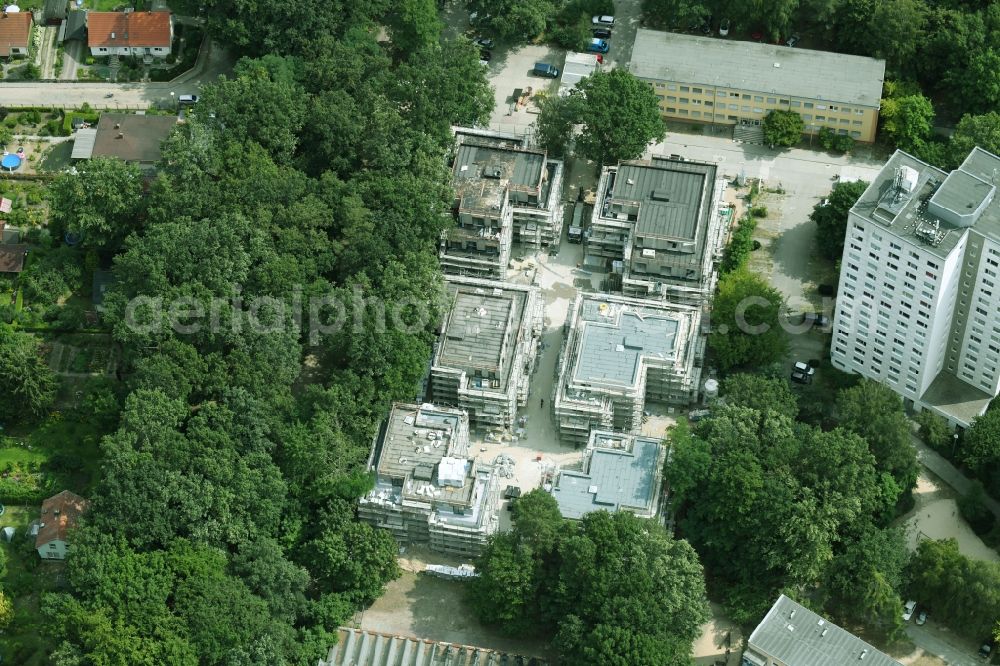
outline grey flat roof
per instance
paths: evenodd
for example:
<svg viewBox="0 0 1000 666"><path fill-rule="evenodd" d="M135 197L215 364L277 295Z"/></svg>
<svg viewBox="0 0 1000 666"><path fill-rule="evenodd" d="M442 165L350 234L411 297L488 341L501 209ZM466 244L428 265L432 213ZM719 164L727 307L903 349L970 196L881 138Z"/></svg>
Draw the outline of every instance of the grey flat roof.
<svg viewBox="0 0 1000 666"><path fill-rule="evenodd" d="M438 466L443 457L468 458L467 423L463 427L462 422L468 420L465 412L455 409L425 405L401 404L393 404L376 444L375 469L380 479L404 479L404 493L410 493L405 482L416 479L434 485L440 496L435 497L448 502L470 502L473 483L467 483L462 487L441 486L437 481ZM472 478L472 461L468 460L466 471L467 480ZM465 442L461 436L457 433L466 433Z"/></svg>
<svg viewBox="0 0 1000 666"><path fill-rule="evenodd" d="M751 42L684 35L643 29L638 29L629 66L631 72L640 78L753 91L771 95L832 101L877 108L880 102L885 71L885 61L865 57Z"/></svg>
<svg viewBox="0 0 1000 666"><path fill-rule="evenodd" d="M583 302L580 316L586 323L574 372L574 381L633 386L638 381L642 357L672 358L675 353L678 324L675 319L664 314L637 312L635 308L624 309L621 304L611 304L598 298L591 298Z"/></svg>
<svg viewBox="0 0 1000 666"><path fill-rule="evenodd" d="M707 169L688 169L683 162L657 160L651 163L623 162L619 167L613 190L613 198L637 201L641 204L636 226L636 233L640 235L652 235L690 240L696 239L702 212L701 207L707 174Z"/></svg>
<svg viewBox="0 0 1000 666"><path fill-rule="evenodd" d="M968 424L985 412L993 396L966 382L944 369L937 376L921 397L921 402L963 423Z"/></svg>
<svg viewBox="0 0 1000 666"><path fill-rule="evenodd" d="M511 189L511 200L518 201L517 192L532 193L539 199L546 159L544 152L521 148L497 146L495 141L465 136L457 148L453 171L453 184L463 209L488 209L498 202L507 189ZM486 176L485 173L496 173L498 169L499 176Z"/></svg>
<svg viewBox="0 0 1000 666"><path fill-rule="evenodd" d="M982 202L996 169L1000 169L1000 158L976 147L959 168L960 172L946 173L902 151L895 152L852 209L853 213L881 226L897 236L941 258L945 258L954 250L969 227L958 227L927 210L926 202L932 199L936 202L942 202L955 210L963 210ZM1000 243L1000 201L995 197L971 228L985 236ZM896 194L895 181L897 169L904 167L912 168L918 173L917 184L912 194ZM923 225L936 225L941 239L935 244L924 242L916 232Z"/></svg>
<svg viewBox="0 0 1000 666"><path fill-rule="evenodd" d="M97 135L97 129L89 128L81 128L76 131L74 142L71 154L71 159L90 159L93 153Z"/></svg>
<svg viewBox="0 0 1000 666"><path fill-rule="evenodd" d="M748 639L748 646L778 660L787 666L844 666L848 664L863 664L867 666L901 666L898 662L861 639L785 596L781 595ZM864 661L858 658L865 652Z"/></svg>
<svg viewBox="0 0 1000 666"><path fill-rule="evenodd" d="M561 471L551 491L563 516L567 518L578 519L587 513L600 510L617 511L623 508L632 508L649 512L655 502L656 482L661 446L660 442L652 438L634 437L631 450L597 447L592 450L586 472ZM622 441L627 436L618 436L618 442Z"/></svg>
<svg viewBox="0 0 1000 666"><path fill-rule="evenodd" d="M515 289L501 283L469 284L449 281L445 284L453 303L440 339L435 365L461 370L467 373L473 382L477 369L485 379L492 375L500 381L499 391L506 391L512 367L512 356L515 350L518 332L523 324L528 293L525 289Z"/></svg>

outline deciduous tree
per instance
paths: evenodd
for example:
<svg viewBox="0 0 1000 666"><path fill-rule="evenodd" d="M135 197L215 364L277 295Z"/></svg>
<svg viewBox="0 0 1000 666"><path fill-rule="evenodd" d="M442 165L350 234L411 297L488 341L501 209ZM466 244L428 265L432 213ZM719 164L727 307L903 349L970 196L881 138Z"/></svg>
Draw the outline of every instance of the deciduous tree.
<svg viewBox="0 0 1000 666"><path fill-rule="evenodd" d="M764 140L773 146L780 146L785 147L792 146L801 141L805 126L803 119L799 114L793 111L779 110L771 110L765 117L763 123Z"/></svg>
<svg viewBox="0 0 1000 666"><path fill-rule="evenodd" d="M842 257L849 210L853 207L868 186L867 182L862 181L838 182L832 190L827 205L817 204L809 217L817 226L817 243L820 251L828 260L839 261Z"/></svg>
<svg viewBox="0 0 1000 666"><path fill-rule="evenodd" d="M779 316L783 303L781 294L769 286L757 276L744 270L739 270L726 275L719 281L718 292L713 302L709 344L720 366L724 369L750 365L761 366L770 364L782 356L787 345L787 336L779 324Z"/></svg>
<svg viewBox="0 0 1000 666"><path fill-rule="evenodd" d="M68 172L58 175L50 185L51 215L52 233L59 238L67 231L82 235L84 246L114 250L129 233L140 228L142 220L142 176L137 166L112 157L97 157L76 168L76 173Z"/></svg>
<svg viewBox="0 0 1000 666"><path fill-rule="evenodd" d="M665 136L665 126L660 114L657 98L649 85L635 77L627 69L617 68L608 72L598 71L581 81L577 86L584 100L580 113L583 130L577 140L577 150L583 155L601 164L611 164L621 160L634 159L642 156L650 142L663 140Z"/></svg>

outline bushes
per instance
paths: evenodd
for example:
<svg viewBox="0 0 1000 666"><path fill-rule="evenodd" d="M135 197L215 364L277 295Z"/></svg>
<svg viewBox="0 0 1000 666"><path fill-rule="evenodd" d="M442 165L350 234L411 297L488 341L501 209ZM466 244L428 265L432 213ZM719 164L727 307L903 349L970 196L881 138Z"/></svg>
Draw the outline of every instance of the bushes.
<svg viewBox="0 0 1000 666"><path fill-rule="evenodd" d="M768 211L767 207L762 205L757 205L752 207L749 211L750 215L755 218L762 218L767 217Z"/></svg>
<svg viewBox="0 0 1000 666"><path fill-rule="evenodd" d="M753 247L753 234L756 227L756 219L752 216L747 216L740 220L725 251L724 257L720 269L721 273L725 274L741 268L746 262ZM766 216L766 208L759 207L764 209Z"/></svg>
<svg viewBox="0 0 1000 666"><path fill-rule="evenodd" d="M982 483L978 481L973 481L967 494L959 498L957 502L961 515L977 535L984 535L992 530L996 522L995 517L988 507L984 504L985 493Z"/></svg>
<svg viewBox="0 0 1000 666"><path fill-rule="evenodd" d="M927 445L941 453L950 453L953 439L951 430L946 421L937 415L927 410L923 410L916 415L915 420L920 426L920 437Z"/></svg>
<svg viewBox="0 0 1000 666"><path fill-rule="evenodd" d="M853 149L854 145L854 140L848 135L838 134L826 126L820 129L817 135L818 140L823 149L836 152L845 153Z"/></svg>

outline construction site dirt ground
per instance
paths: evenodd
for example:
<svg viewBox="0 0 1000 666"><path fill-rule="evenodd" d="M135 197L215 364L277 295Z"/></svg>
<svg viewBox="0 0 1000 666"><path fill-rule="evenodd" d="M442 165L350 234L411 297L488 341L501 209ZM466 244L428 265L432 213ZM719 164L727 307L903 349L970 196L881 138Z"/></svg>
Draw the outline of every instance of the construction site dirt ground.
<svg viewBox="0 0 1000 666"><path fill-rule="evenodd" d="M396 635L417 637L428 640L475 646L527 656L549 657L544 641L503 636L498 629L479 624L466 598L466 583L437 578L426 574L404 571L402 576L388 585L385 593L368 609L359 615L355 622L363 629Z"/></svg>

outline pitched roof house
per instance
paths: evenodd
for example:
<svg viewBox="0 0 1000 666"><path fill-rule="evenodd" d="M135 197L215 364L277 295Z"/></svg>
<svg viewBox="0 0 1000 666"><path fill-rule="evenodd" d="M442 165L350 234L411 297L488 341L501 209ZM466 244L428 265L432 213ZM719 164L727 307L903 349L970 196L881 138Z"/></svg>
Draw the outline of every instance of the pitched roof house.
<svg viewBox="0 0 1000 666"><path fill-rule="evenodd" d="M89 502L69 490L65 490L43 502L35 545L36 550L43 559L65 559L68 547L67 535L70 529L76 526L80 517L87 509Z"/></svg>
<svg viewBox="0 0 1000 666"><path fill-rule="evenodd" d="M5 10L0 15L0 57L6 57L12 55L27 55L32 22L32 12L9 12Z"/></svg>
<svg viewBox="0 0 1000 666"><path fill-rule="evenodd" d="M164 57L170 54L173 35L173 23L172 14L168 11L150 11L98 12L90 11L87 17L88 45L94 57L114 55L137 55L155 57Z"/></svg>

